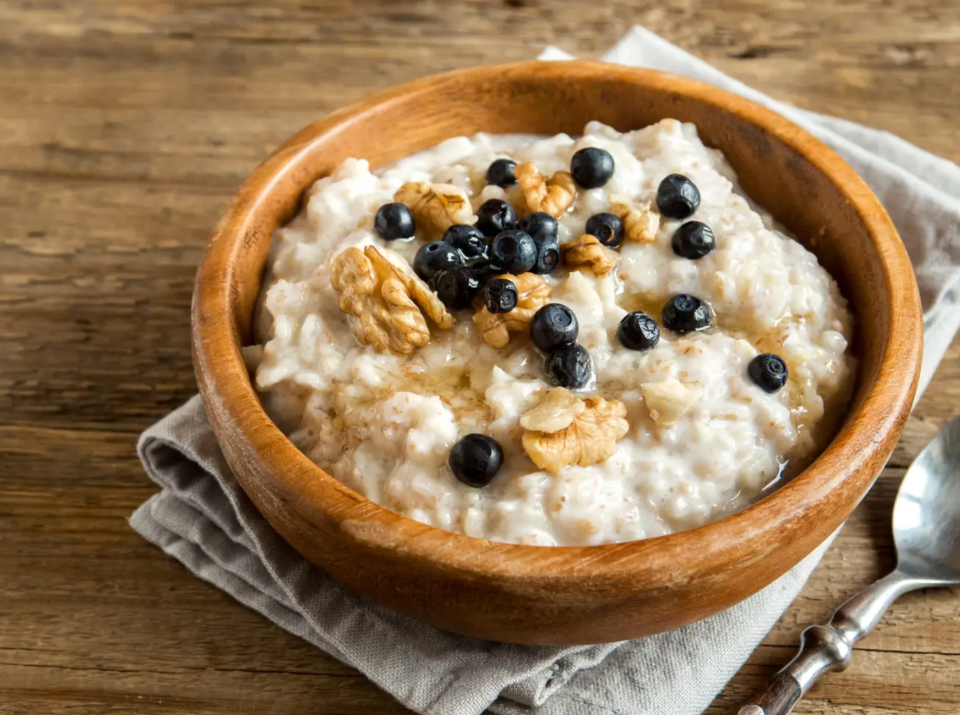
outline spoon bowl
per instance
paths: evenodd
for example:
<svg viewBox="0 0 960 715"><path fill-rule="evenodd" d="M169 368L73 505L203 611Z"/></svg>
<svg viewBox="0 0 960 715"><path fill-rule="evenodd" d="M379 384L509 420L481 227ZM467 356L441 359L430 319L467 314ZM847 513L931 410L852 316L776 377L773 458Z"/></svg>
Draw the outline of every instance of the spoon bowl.
<svg viewBox="0 0 960 715"><path fill-rule="evenodd" d="M894 571L862 590L837 609L828 624L808 627L803 633L801 649L797 656L744 704L727 715L787 715L818 678L826 672L844 670L851 660L854 644L872 630L892 603L905 593L924 588L960 585L960 416L942 428L912 463L901 484L893 509L893 533L898 556L898 566Z"/></svg>
<svg viewBox="0 0 960 715"><path fill-rule="evenodd" d="M893 532L898 555L898 570L914 578L928 580L946 585L960 583L960 416L945 426L924 449L907 471L897 495L893 513Z"/></svg>

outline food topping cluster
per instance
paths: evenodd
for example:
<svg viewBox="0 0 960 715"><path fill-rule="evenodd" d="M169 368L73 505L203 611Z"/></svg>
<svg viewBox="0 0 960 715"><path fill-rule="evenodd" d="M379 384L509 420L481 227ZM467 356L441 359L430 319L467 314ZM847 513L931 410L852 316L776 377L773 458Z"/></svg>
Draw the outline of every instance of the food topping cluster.
<svg viewBox="0 0 960 715"><path fill-rule="evenodd" d="M402 258L390 258L373 246L348 248L335 258L331 278L340 310L354 317L353 331L358 340L378 352L406 355L430 342L431 327L447 331L455 325L454 312L469 309L484 341L493 348L504 349L515 336L527 335L544 358L543 373L556 387L521 417L523 450L539 468L555 474L570 465L588 466L608 460L629 429L623 402L572 393L590 386L594 373L589 351L577 342L579 328L576 314L564 304L550 302L551 287L544 277L562 264L572 270L587 270L600 277L616 269L623 241L650 243L655 239L662 217L684 221L671 237L673 253L688 260L700 260L717 246L711 227L693 218L701 201L697 186L686 176L671 173L659 183L655 207L618 194L609 196L609 211L590 216L581 236L560 246L557 219L575 203L579 190L603 187L615 174L614 158L604 149L590 147L575 152L568 170L546 176L532 163L497 158L486 171L487 183L504 188L518 184L523 200L520 213L504 199L488 199L473 213L467 194L455 185L408 181L375 213L374 230L384 241L427 239L409 266ZM471 433L455 443L447 463L462 483L478 488L488 485L503 464L503 449L492 437ZM673 379L642 386L642 396L655 419L666 422L678 420L700 397L696 390ZM663 327L679 335L711 328L711 307L693 295L679 294L667 301L660 314ZM619 342L630 351L649 351L659 344L662 327L646 312L630 311L616 330ZM777 392L787 381L787 365L778 355L760 354L749 363L748 377L766 392Z"/></svg>

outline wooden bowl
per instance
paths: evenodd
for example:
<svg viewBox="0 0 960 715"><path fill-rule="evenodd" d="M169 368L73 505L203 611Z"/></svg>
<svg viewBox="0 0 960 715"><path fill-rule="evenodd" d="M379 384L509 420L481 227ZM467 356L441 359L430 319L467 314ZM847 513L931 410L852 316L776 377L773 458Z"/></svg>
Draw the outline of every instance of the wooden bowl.
<svg viewBox="0 0 960 715"><path fill-rule="evenodd" d="M471 636L530 644L574 644L616 641L670 629L714 614L752 595L795 565L835 530L867 492L894 447L913 401L921 356L922 322L918 291L906 251L881 204L852 169L822 143L778 115L737 96L682 77L592 62L530 62L441 74L371 96L314 123L279 148L245 182L216 229L199 269L193 303L193 346L196 371L208 415L228 461L244 490L276 530L308 559L352 590L423 622ZM251 341L252 314L273 232L296 214L302 192L348 157L365 157L376 167L459 134L489 133L579 134L588 120L599 120L623 131L639 128L668 117L696 124L705 143L724 151L746 191L805 242L839 283L856 318L854 350L860 364L848 416L830 446L795 480L744 511L690 531L635 542L585 547L534 547L491 542L454 534L410 520L365 499L324 472L294 447L263 412L239 349Z"/></svg>

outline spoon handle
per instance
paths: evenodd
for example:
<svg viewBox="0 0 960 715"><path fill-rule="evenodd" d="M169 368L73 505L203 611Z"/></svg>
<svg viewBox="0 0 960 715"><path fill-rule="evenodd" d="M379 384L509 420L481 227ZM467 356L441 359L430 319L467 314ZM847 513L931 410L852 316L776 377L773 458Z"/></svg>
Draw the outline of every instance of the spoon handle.
<svg viewBox="0 0 960 715"><path fill-rule="evenodd" d="M801 640L801 648L797 656L744 704L729 711L726 715L788 715L800 699L824 672L844 670L849 663L854 643L872 630L892 603L902 594L929 584L896 570L856 594L836 610L828 625L814 625L804 630Z"/></svg>

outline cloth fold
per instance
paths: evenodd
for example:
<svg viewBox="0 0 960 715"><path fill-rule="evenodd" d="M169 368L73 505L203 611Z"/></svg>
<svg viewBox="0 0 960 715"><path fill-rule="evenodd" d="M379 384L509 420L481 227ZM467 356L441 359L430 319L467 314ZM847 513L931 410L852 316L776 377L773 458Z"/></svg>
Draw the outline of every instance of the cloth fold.
<svg viewBox="0 0 960 715"><path fill-rule="evenodd" d="M239 488L217 445L198 396L143 433L137 449L147 472L161 489L131 516L132 528L201 577L284 628L359 671L410 709L433 715L478 715L486 710L502 715L624 715L630 713L686 715L701 712L732 676L796 596L830 543L826 543L791 571L756 595L719 615L670 632L622 643L575 647L527 647L469 639L425 626L353 594L319 572L275 533ZM800 110L764 96L638 26L603 58L607 61L654 68L698 78L746 96L779 112L823 139L855 167L878 194L902 234L915 265L925 309L926 338L921 390L925 387L960 324L960 168L890 135L845 121ZM551 47L541 59L568 59L567 55Z"/></svg>

